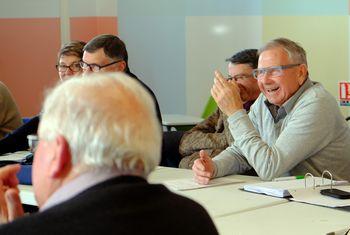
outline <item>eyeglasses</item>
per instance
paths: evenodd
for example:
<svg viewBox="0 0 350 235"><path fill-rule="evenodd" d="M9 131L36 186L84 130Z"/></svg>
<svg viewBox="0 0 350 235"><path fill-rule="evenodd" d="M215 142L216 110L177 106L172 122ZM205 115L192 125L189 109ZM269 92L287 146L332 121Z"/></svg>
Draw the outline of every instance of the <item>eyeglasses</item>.
<svg viewBox="0 0 350 235"><path fill-rule="evenodd" d="M252 77L254 75L250 74L238 74L234 76L227 75L229 76L225 79L230 80L234 80L236 81L241 80L245 80Z"/></svg>
<svg viewBox="0 0 350 235"><path fill-rule="evenodd" d="M283 74L283 70L287 69L301 65L301 64L297 63L299 64L291 64L278 66L274 66L265 68L254 69L253 72L254 79L255 78L259 80L264 76L277 77L282 75Z"/></svg>
<svg viewBox="0 0 350 235"><path fill-rule="evenodd" d="M79 72L81 69L80 62L73 62L71 65L67 66L68 65L58 64L56 65L56 69L60 72L66 72L68 69L72 71L73 72Z"/></svg>
<svg viewBox="0 0 350 235"><path fill-rule="evenodd" d="M104 65L100 66L102 65L94 64L89 64L83 61L80 61L80 66L83 70L87 70L88 69L92 71L93 72L98 72L103 68L107 67L122 61L123 60L117 60L119 61L115 61L111 63Z"/></svg>

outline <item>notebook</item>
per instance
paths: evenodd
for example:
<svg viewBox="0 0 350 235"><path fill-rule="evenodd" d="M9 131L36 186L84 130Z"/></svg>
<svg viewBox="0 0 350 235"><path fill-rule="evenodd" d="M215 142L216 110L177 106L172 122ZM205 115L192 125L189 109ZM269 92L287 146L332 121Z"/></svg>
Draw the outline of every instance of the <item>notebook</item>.
<svg viewBox="0 0 350 235"><path fill-rule="evenodd" d="M268 195L282 198L291 196L289 190L300 189L305 188L305 180L303 179L294 179L296 180L277 181L265 182L245 185L243 189L246 191ZM315 181L315 186L321 186L322 184L322 178L320 177L314 177ZM306 187L308 188L312 188L313 186L313 181L311 178L307 178L309 179L306 179ZM347 183L347 181L334 181L333 179L333 185L339 185ZM330 179L324 178L324 184L322 185L328 185L332 184Z"/></svg>

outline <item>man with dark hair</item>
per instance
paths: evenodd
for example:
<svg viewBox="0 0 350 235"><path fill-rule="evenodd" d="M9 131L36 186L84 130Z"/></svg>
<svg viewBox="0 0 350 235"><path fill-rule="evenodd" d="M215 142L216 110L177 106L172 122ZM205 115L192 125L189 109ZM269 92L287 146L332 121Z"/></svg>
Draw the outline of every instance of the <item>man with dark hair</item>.
<svg viewBox="0 0 350 235"><path fill-rule="evenodd" d="M105 34L103 35L99 35L95 37L86 44L83 50L84 50L83 59L82 57L81 65L84 74L95 72L123 72L138 81L151 95L154 101L156 108L158 120L162 122L160 109L156 97L151 89L144 83L135 76L130 70L128 64L128 55L125 44L120 38L114 35L109 35Z"/></svg>
<svg viewBox="0 0 350 235"><path fill-rule="evenodd" d="M213 158L230 145L233 141L230 131L228 127L227 116L218 108L216 112L184 134L180 142L179 151L183 157L180 162L179 167L191 169L194 162L199 156L199 151L205 149L210 157ZM228 80L235 80L239 87L242 101L243 99L245 111L249 111L250 107L254 102L260 93L256 79L254 79L252 73L253 69L257 68L258 59L257 50L255 49L248 49L239 52L225 60L229 62L228 67L229 75Z"/></svg>

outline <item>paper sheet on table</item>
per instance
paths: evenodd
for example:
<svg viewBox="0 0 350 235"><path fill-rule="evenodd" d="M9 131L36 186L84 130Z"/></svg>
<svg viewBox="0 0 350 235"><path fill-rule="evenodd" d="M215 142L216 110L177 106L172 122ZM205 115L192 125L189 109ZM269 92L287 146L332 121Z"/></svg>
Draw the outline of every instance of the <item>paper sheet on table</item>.
<svg viewBox="0 0 350 235"><path fill-rule="evenodd" d="M180 179L164 181L163 184L169 188L170 189L180 191L195 189L201 188L210 187L228 184L232 184L241 183L245 181L229 178L219 178L213 179L209 181L209 184L205 185L198 184L193 178L189 179L188 178L184 179Z"/></svg>
<svg viewBox="0 0 350 235"><path fill-rule="evenodd" d="M0 155L0 161L15 161L20 162L26 158L30 153L31 155L31 152L27 151L18 151L18 152L3 154L5 155Z"/></svg>
<svg viewBox="0 0 350 235"><path fill-rule="evenodd" d="M325 189L330 187L328 186L324 186L326 187L316 187L315 189L309 188L290 190L289 191L292 196L291 200L299 202L302 202L310 204L323 206L330 207L341 207L350 206L350 199L339 199L328 196L322 195L319 190ZM336 188L341 190L350 192L350 185L345 185L343 186L335 186L332 188Z"/></svg>
<svg viewBox="0 0 350 235"><path fill-rule="evenodd" d="M290 195L290 190L305 188L305 180L299 179L295 179L297 180L277 181L270 181L252 184L244 185L244 190L257 193L264 194L277 197L289 197ZM320 177L314 177L315 182L315 186L326 185L330 185L331 181L331 180L325 178L322 185L322 178ZM347 181L333 181L333 184L336 185L347 183ZM307 188L311 188L313 186L311 182L311 178L309 178L307 182Z"/></svg>

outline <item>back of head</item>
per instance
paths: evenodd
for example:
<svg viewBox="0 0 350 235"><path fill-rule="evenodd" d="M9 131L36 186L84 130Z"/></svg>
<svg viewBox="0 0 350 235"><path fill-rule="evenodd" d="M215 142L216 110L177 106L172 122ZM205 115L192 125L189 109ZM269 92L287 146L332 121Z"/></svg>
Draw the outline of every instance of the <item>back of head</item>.
<svg viewBox="0 0 350 235"><path fill-rule="evenodd" d="M122 174L135 174L137 165L143 162L143 175L147 175L160 162L161 132L152 98L134 79L129 79L124 73L98 73L82 78L73 78L64 82L56 87L47 97L45 101L39 131L40 139L53 140L59 135L63 135L69 144L74 165L85 169L105 167L110 168L115 168Z"/></svg>
<svg viewBox="0 0 350 235"><path fill-rule="evenodd" d="M286 38L279 38L272 40L267 43L261 48L259 49L258 53L259 55L263 52L270 49L280 47L284 49L288 54L291 63L300 64L305 64L307 67L307 62L306 53L304 49L297 43L293 41Z"/></svg>
<svg viewBox="0 0 350 235"><path fill-rule="evenodd" d="M57 61L63 56L75 56L81 58L82 58L83 54L83 49L86 43L82 41L72 41L63 45L60 49L58 54Z"/></svg>
<svg viewBox="0 0 350 235"><path fill-rule="evenodd" d="M257 68L258 62L258 50L256 49L245 49L247 50L243 50L235 54L231 57L225 60L233 64L249 64L253 69Z"/></svg>
<svg viewBox="0 0 350 235"><path fill-rule="evenodd" d="M99 35L90 40L86 45L85 45L83 50L92 53L99 49L103 48L104 53L109 57L112 59L119 60L124 60L126 64L126 71L124 72L129 72L128 61L128 55L125 44L120 38L114 35L102 34L104 35Z"/></svg>

